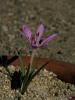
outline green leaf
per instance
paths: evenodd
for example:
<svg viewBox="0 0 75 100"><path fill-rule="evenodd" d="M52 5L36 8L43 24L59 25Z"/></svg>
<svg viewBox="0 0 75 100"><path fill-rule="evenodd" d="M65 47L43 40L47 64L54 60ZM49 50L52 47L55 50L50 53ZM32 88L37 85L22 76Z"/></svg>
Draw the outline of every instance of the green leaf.
<svg viewBox="0 0 75 100"><path fill-rule="evenodd" d="M22 72L21 75L24 76L25 74L25 67L22 56L21 57L21 53L16 50L16 53L18 57L19 55L19 59L20 71Z"/></svg>
<svg viewBox="0 0 75 100"><path fill-rule="evenodd" d="M24 76L26 72L25 71L25 67L24 63L22 59L22 56L19 56L19 59L20 69L22 73L22 76Z"/></svg>
<svg viewBox="0 0 75 100"><path fill-rule="evenodd" d="M40 70L44 68L49 62L50 61L47 62L43 65L32 75L32 80L40 71Z"/></svg>
<svg viewBox="0 0 75 100"><path fill-rule="evenodd" d="M31 82L33 74L35 73L35 69L33 67L29 72L30 67L29 65L27 72L26 76L25 76L21 90L21 94L24 94L25 91L27 91L27 87L28 87L30 82Z"/></svg>
<svg viewBox="0 0 75 100"><path fill-rule="evenodd" d="M29 85L32 80L40 71L42 69L50 62L48 62L43 65L36 71L34 69L31 71L27 80L24 84L23 91L22 89L21 94L24 94L25 90L26 92Z"/></svg>
<svg viewBox="0 0 75 100"><path fill-rule="evenodd" d="M24 91L25 87L26 82L27 83L30 71L30 63L29 63L26 74L25 75L24 79L22 83L21 90L21 92Z"/></svg>

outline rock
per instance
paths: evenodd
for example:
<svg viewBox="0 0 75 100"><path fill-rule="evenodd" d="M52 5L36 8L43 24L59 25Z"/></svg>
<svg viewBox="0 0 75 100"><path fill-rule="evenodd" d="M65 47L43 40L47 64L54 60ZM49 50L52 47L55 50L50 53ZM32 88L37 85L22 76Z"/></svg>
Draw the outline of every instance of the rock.
<svg viewBox="0 0 75 100"><path fill-rule="evenodd" d="M5 24L4 26L3 24L2 29L4 32L8 32L8 28Z"/></svg>

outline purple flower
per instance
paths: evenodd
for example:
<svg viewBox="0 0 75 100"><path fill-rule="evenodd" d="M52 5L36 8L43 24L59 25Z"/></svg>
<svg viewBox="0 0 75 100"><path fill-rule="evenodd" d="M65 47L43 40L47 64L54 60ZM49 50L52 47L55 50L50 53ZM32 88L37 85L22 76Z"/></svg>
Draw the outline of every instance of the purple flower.
<svg viewBox="0 0 75 100"><path fill-rule="evenodd" d="M23 25L21 32L22 35L26 38L33 49L36 48L42 47L48 44L49 41L51 41L57 37L57 34L49 35L48 37L44 38L42 38L43 32L44 32L44 28L43 24L40 24L38 27L34 38L32 37L32 33L30 29L28 29L30 28L25 25Z"/></svg>

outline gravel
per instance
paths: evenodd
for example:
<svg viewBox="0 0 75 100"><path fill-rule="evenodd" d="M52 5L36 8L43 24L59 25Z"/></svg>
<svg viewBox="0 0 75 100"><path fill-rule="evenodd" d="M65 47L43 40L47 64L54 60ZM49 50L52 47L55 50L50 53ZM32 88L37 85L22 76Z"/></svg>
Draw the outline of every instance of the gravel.
<svg viewBox="0 0 75 100"><path fill-rule="evenodd" d="M48 72L48 71L44 69L45 70L41 70L39 74L33 79L28 88L27 94L26 92L22 97L22 100L68 100L68 98L72 97L70 96L75 96L75 85L68 83L63 82L57 78L56 74L55 74L52 72ZM4 75L4 74L0 72L0 100L14 100L15 95L15 91L13 90L11 90L10 80L8 79L7 75ZM1 67L0 70L3 70L1 71L5 72L4 68Z"/></svg>
<svg viewBox="0 0 75 100"><path fill-rule="evenodd" d="M27 45L25 41L19 36L18 35L19 31L23 24L27 24L31 29L34 34L35 32L37 27L39 23L43 23L45 27L45 31L44 34L47 35L51 34L56 33L59 35L59 38L56 40L50 43L50 44L47 49L46 47L44 50L40 51L39 56L45 57L54 58L68 62L75 63L75 0L39 0L4 0L0 0L0 54L13 54L14 48L16 48L19 50L21 47L23 51L21 52L24 54L29 54L29 51L27 47L25 46ZM62 52L61 54L57 52Z"/></svg>

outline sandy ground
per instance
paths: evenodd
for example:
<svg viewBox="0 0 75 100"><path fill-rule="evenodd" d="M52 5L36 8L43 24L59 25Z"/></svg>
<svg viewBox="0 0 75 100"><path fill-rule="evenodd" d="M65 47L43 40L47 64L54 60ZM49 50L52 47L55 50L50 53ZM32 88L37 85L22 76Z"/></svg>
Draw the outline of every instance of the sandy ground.
<svg viewBox="0 0 75 100"><path fill-rule="evenodd" d="M75 0L39 0L0 0L0 54L13 54L13 52L15 48L19 49L22 48L23 50L22 54L29 54L29 51L26 46L26 42L18 35L19 31L23 24L25 24L29 25L34 33L35 33L37 26L42 22L45 26L45 35L50 34L57 33L59 36L60 37L56 40L50 43L48 47L43 50L42 49L39 53L38 51L39 56L45 57L49 57L58 59L63 60L67 62L70 62L75 63Z"/></svg>
<svg viewBox="0 0 75 100"><path fill-rule="evenodd" d="M20 48L22 48L22 53L25 54L29 55L30 54L30 50L27 48L27 44L26 43L19 35L19 31L23 24L25 24L29 25L33 32L34 34L36 31L36 29L39 24L39 23L43 23L45 27L45 33L43 34L47 35L51 34L56 33L59 35L57 40L54 41L50 43L48 47L44 49L39 51L38 54L41 57L45 57L57 59L62 60L66 62L70 62L75 64L75 0L0 0L0 55L10 54L14 54L14 50L16 47L19 51ZM5 92L5 88L4 88L0 86L0 96L2 100L7 95L9 94L6 94L7 90L6 88L6 92ZM3 81L3 86L7 85L5 83L5 77L7 76L3 76L3 78L0 74L0 83L2 84ZM2 95L2 88L4 93ZM51 99L54 100L59 100L57 99ZM7 96L7 100L8 100L8 97L9 96ZM10 89L9 93L11 91ZM7 81L6 83L8 84ZM8 88L10 87L6 87ZM1 79L2 77L2 80ZM9 99L10 100L10 97Z"/></svg>
<svg viewBox="0 0 75 100"><path fill-rule="evenodd" d="M23 96L22 94L22 99L20 100L70 100L68 99L72 97L70 96L75 96L75 85L74 85L67 83L60 81L62 80L57 79L56 75L54 73L46 71L47 70L41 70L41 71L32 81L29 86L27 90L27 94L26 92ZM11 90L11 85L10 81L7 76L8 75L4 75L3 73L0 73L0 100L18 100L13 98L15 98L15 91L13 90ZM3 70L2 68L3 72L5 72L4 69Z"/></svg>

